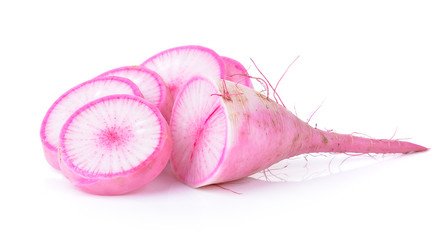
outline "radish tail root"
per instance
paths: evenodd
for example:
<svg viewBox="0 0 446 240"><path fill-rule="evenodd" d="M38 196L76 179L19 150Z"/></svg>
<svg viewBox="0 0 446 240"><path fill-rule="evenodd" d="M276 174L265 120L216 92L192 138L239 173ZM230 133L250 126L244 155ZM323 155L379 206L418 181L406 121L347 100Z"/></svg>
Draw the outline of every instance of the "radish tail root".
<svg viewBox="0 0 446 240"><path fill-rule="evenodd" d="M429 149L419 145L404 141L383 139L375 139L350 135L324 131L317 129L315 129L317 133L313 135L312 146L309 147L310 152L325 152L348 153L361 153L365 154L370 153L401 153L406 154L425 151Z"/></svg>

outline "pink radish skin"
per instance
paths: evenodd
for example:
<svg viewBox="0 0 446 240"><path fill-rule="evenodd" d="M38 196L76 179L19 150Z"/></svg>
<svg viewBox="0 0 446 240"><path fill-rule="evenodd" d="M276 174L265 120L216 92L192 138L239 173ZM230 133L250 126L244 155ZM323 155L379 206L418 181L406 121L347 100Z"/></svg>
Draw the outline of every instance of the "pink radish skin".
<svg viewBox="0 0 446 240"><path fill-rule="evenodd" d="M178 95L177 99L174 105L170 124L174 145L171 160L172 169L179 180L192 187L197 187L239 179L250 175L267 168L281 160L301 154L321 152L354 153L408 153L426 151L427 148L407 142L391 140L370 139L324 131L314 128L299 119L285 108L253 89L227 81L223 84L222 80L211 80L201 77L197 77L189 82Z"/></svg>
<svg viewBox="0 0 446 240"><path fill-rule="evenodd" d="M58 144L60 131L63 125L70 115L85 104L93 100L112 94L129 94L142 97L141 92L135 84L126 78L116 77L108 76L110 77L102 77L93 79L80 84L67 91L55 101L46 114L41 125L40 135L46 160L51 166L57 170L60 170L58 159Z"/></svg>
<svg viewBox="0 0 446 240"><path fill-rule="evenodd" d="M144 98L151 103L158 107L165 118L168 122L170 120L170 116L173 104L173 99L169 90L160 75L153 71L146 68L142 66L125 66L127 67L122 67L111 70L99 75L99 77L108 76L117 76L126 78L130 80L136 84L140 90Z"/></svg>
<svg viewBox="0 0 446 240"><path fill-rule="evenodd" d="M60 139L60 164L62 173L77 187L87 192L100 195L119 195L133 191L143 186L159 175L166 165L170 156L172 148L172 140L168 124L157 108L144 99L129 95L111 95L88 103L75 112L67 121L61 130Z"/></svg>
<svg viewBox="0 0 446 240"><path fill-rule="evenodd" d="M245 67L239 62L233 59L227 57L221 56L222 61L223 60L225 67L225 75L224 79L227 80L240 84L244 85L248 87L253 88L253 86L251 80L247 75L247 71Z"/></svg>

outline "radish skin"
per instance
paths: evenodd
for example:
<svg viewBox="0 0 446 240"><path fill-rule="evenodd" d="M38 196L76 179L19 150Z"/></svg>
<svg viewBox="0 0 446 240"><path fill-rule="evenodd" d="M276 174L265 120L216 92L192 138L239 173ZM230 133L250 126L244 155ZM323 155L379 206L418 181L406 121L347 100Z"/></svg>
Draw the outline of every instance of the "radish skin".
<svg viewBox="0 0 446 240"><path fill-rule="evenodd" d="M179 180L192 187L197 187L239 179L263 170L280 161L300 154L321 152L344 153L407 153L426 151L425 147L404 141L371 139L319 130L312 127L282 106L256 91L247 87L222 80L212 80L202 77L197 77L190 81L180 92L174 105L170 123L174 145L171 160L172 169Z"/></svg>
<svg viewBox="0 0 446 240"><path fill-rule="evenodd" d="M172 108L173 104L173 99L169 90L160 75L153 71L146 68L142 66L125 66L108 71L98 76L98 77L111 76L115 76L127 78L137 85L145 99L159 108L165 118L169 123Z"/></svg>
<svg viewBox="0 0 446 240"><path fill-rule="evenodd" d="M239 62L235 60L228 57L221 56L222 61L223 60L225 67L225 75L224 79L227 80L244 85L248 87L253 88L253 86L250 77L248 77L246 68Z"/></svg>
<svg viewBox="0 0 446 240"><path fill-rule="evenodd" d="M129 94L142 97L141 92L135 84L126 78L111 76L106 77L99 77L82 83L72 88L59 97L52 105L47 112L41 124L40 135L45 157L48 163L57 170L60 170L58 159L58 154L59 136L61 128L70 115L85 104L96 99L113 94Z"/></svg>
<svg viewBox="0 0 446 240"><path fill-rule="evenodd" d="M142 98L129 95L110 95L88 103L73 113L64 125L60 134L60 162L61 172L77 187L87 192L100 195L119 195L133 191L143 186L155 178L165 167L172 151L172 140L168 124L158 109L147 101Z"/></svg>

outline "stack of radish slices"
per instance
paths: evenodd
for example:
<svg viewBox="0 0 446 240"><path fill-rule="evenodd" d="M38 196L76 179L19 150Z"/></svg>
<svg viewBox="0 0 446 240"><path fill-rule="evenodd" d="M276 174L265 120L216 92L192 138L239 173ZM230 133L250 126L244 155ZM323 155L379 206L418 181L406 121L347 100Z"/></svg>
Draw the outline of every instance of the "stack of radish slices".
<svg viewBox="0 0 446 240"><path fill-rule="evenodd" d="M425 151L426 147L398 140L366 138L316 129L299 119L282 105L270 98L270 92L275 100L278 93L266 79L256 78L264 83L267 96L252 89L251 80L244 67L235 60L220 56L210 49L199 46L184 46L163 51L147 60L139 66L123 67L108 71L67 91L49 109L42 123L41 136L45 155L49 164L60 171L76 186L90 193L104 195L114 195L127 193L142 187L160 174L170 159L173 172L179 180L192 187L199 187L239 179L263 170L284 159L301 154L321 152L342 153L409 153Z"/></svg>
<svg viewBox="0 0 446 240"><path fill-rule="evenodd" d="M51 166L58 170L76 186L90 193L104 195L115 195L127 193L137 189L154 179L165 167L171 155L173 143L168 123L170 118L175 97L184 84L193 77L222 78L252 86L249 78L245 77L246 70L239 62L226 57L221 57L212 50L201 46L183 46L164 51L150 58L139 66L122 67L108 71L67 91L59 97L47 112L42 123L40 134L46 159Z"/></svg>

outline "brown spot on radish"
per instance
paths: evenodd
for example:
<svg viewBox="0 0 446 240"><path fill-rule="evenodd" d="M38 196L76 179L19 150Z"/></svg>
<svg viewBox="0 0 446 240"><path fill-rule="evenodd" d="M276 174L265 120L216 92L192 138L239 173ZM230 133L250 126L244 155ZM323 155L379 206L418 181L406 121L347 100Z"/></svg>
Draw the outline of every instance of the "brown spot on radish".
<svg viewBox="0 0 446 240"><path fill-rule="evenodd" d="M325 145L328 144L328 140L323 133L322 135L321 133L323 140L323 142Z"/></svg>
<svg viewBox="0 0 446 240"><path fill-rule="evenodd" d="M256 120L258 127L261 128L261 122L258 120Z"/></svg>
<svg viewBox="0 0 446 240"><path fill-rule="evenodd" d="M297 134L293 139L292 141L292 145L294 145L299 141L300 135L301 134Z"/></svg>
<svg viewBox="0 0 446 240"><path fill-rule="evenodd" d="M241 103L242 104L246 103L248 100L248 99L245 95L244 93L240 92L238 93L237 93L233 96L235 96L235 99L236 101Z"/></svg>
<svg viewBox="0 0 446 240"><path fill-rule="evenodd" d="M271 122L274 128L276 128L276 123L274 119L271 119Z"/></svg>
<svg viewBox="0 0 446 240"><path fill-rule="evenodd" d="M264 100L267 100L267 97L259 92L255 92L255 94L259 97Z"/></svg>
<svg viewBox="0 0 446 240"><path fill-rule="evenodd" d="M266 96L259 92L255 92L255 93L262 101L265 105L266 109L270 109L270 106L272 105L270 105L273 101Z"/></svg>
<svg viewBox="0 0 446 240"><path fill-rule="evenodd" d="M251 116L249 115L251 114L243 113L244 116L247 121L249 121Z"/></svg>
<svg viewBox="0 0 446 240"><path fill-rule="evenodd" d="M237 113L233 113L229 115L229 120L235 124L236 124L238 123L237 119L238 121L238 113L236 112Z"/></svg>

